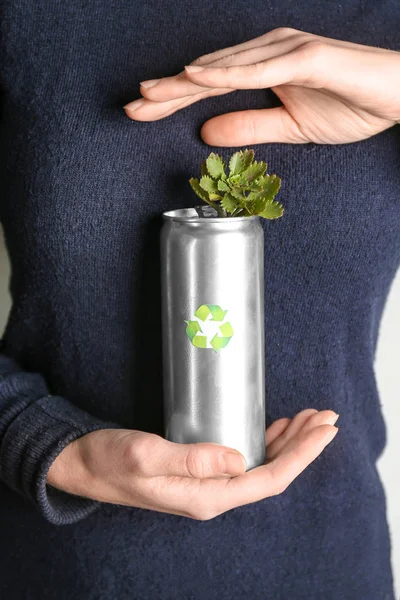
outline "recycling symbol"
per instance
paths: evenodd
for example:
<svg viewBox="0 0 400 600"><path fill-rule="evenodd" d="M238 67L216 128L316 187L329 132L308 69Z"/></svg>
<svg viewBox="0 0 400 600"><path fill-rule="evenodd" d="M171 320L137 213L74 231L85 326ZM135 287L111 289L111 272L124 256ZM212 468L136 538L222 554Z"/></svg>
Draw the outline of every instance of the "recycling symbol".
<svg viewBox="0 0 400 600"><path fill-rule="evenodd" d="M234 333L232 326L229 322L225 321L227 310L224 311L219 305L203 304L198 308L194 314L194 319L184 321L187 325L186 330L186 334L193 345L198 348L212 348L216 352L226 347Z"/></svg>

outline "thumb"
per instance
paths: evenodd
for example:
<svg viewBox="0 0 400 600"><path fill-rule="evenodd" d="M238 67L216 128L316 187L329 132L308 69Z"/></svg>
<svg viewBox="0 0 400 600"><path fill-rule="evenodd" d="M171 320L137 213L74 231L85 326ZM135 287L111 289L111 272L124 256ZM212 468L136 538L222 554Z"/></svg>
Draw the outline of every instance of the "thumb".
<svg viewBox="0 0 400 600"><path fill-rule="evenodd" d="M229 146L242 146L254 144L275 142L290 143L309 143L300 132L296 122L284 106L274 108L231 112L212 118L204 123L201 130L201 136L204 142L210 145L222 147Z"/></svg>
<svg viewBox="0 0 400 600"><path fill-rule="evenodd" d="M177 468L182 470L181 475L197 478L208 478L224 476L236 476L244 473L246 469L246 461L243 455L239 452L233 449L215 444L207 443L192 444L182 445L181 455L177 464Z"/></svg>
<svg viewBox="0 0 400 600"><path fill-rule="evenodd" d="M219 444L209 443L198 443L188 444L176 443L164 440L162 453L152 452L151 469L153 476L177 476L203 479L204 478L212 478L224 476L236 476L242 474L246 471L246 461L243 455L239 452L233 449Z"/></svg>

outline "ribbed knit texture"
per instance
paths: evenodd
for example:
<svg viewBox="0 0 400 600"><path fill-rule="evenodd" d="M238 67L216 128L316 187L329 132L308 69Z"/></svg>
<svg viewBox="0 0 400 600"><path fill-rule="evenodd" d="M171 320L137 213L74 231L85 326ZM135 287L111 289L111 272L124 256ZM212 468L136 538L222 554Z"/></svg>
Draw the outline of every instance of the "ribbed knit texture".
<svg viewBox="0 0 400 600"><path fill-rule="evenodd" d="M122 1L4 0L2 6L1 76L3 95L3 121L0 136L2 197L0 208L12 270L12 310L2 344L0 366L0 597L5 600L320 600L394 600L385 499L375 465L386 439L374 373L374 356L382 311L400 259L400 129L398 125L365 141L337 146L269 144L256 146L256 158L268 161L268 170L283 177L279 197L286 209L283 219L265 223L266 424L309 407L340 412L340 430L334 442L282 495L233 510L207 522L145 510L95 503L45 488L47 468L67 442L101 427L123 426L163 434L161 365L159 236L162 211L198 203L187 181L210 150L198 137L199 126L208 118L226 111L280 105L271 90L243 91L205 100L156 123L129 122L121 107L138 96L138 81L176 73L199 55L255 37L278 26L289 26L329 37L400 50L399 26L400 8L396 0L368 0L295 2L291 0L183 0L179 3ZM227 157L234 149L214 149Z"/></svg>
<svg viewBox="0 0 400 600"><path fill-rule="evenodd" d="M63 398L49 394L42 377L37 374L30 374L22 371L14 361L4 356L0 356L0 366L2 375L0 381L0 400L1 404L0 421L0 477L12 488L19 491L38 504L38 508L48 520L56 524L70 523L80 519L93 510L97 503L93 501L61 492L56 489L46 486L46 478L49 467L54 459L68 443L85 434L100 428L119 427L115 424L108 423L89 415Z"/></svg>

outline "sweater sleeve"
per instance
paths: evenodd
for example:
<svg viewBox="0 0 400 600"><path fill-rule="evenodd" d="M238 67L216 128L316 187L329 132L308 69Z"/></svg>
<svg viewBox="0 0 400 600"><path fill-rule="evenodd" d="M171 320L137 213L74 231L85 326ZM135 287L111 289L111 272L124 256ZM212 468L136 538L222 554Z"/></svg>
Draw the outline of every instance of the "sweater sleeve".
<svg viewBox="0 0 400 600"><path fill-rule="evenodd" d="M70 524L83 518L95 510L99 503L89 499L62 492L46 484L46 477L51 464L64 447L74 440L94 430L120 427L115 424L94 417L75 406L65 398L50 394L44 379L40 374L23 371L13 359L0 353L0 479L13 489L34 503L45 518L53 524Z"/></svg>

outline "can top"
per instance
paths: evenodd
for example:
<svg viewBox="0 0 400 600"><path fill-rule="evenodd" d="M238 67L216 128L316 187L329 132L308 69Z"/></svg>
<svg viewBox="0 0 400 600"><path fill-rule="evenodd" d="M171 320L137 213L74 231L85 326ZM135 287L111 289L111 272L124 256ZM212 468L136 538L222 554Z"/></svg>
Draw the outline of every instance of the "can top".
<svg viewBox="0 0 400 600"><path fill-rule="evenodd" d="M161 213L164 219L169 220L183 222L219 223L237 223L241 221L249 221L260 218L257 215L236 217L218 217L220 216L212 217L200 217L195 208L184 208Z"/></svg>

